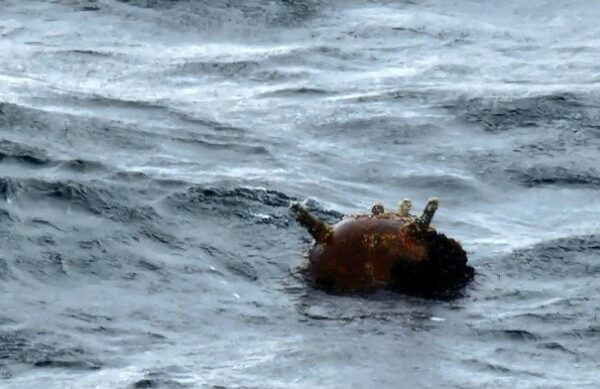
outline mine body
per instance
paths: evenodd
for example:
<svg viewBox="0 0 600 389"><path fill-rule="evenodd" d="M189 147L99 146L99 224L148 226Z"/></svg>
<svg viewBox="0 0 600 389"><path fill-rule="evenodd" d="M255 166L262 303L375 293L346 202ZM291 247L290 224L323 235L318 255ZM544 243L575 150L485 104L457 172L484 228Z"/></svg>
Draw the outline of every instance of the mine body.
<svg viewBox="0 0 600 389"><path fill-rule="evenodd" d="M373 206L371 214L347 216L332 227L316 217L299 204L292 204L291 212L299 223L307 228L316 241L308 253L307 276L316 286L336 293L355 292L369 292L382 288L390 288L404 293L426 297L444 296L455 292L473 277L473 269L467 265L467 257L465 252L457 241L437 232L430 224L438 204L437 200L430 199L421 217L415 217L409 213L411 205L408 200L403 201L398 212L385 212L381 203Z"/></svg>

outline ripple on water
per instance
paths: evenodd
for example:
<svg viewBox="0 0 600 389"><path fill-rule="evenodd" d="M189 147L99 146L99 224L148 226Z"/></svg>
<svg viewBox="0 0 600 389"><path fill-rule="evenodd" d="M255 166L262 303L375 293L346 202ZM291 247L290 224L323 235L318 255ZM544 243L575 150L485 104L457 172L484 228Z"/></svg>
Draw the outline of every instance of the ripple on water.
<svg viewBox="0 0 600 389"><path fill-rule="evenodd" d="M563 121L567 122L571 125L594 128L599 116L598 110L600 106L598 102L590 101L589 97L567 93L563 93L511 99L503 98L476 98L459 102L451 110L468 122L481 125L485 130L494 132L499 131L513 131L521 128L542 129L550 125Z"/></svg>
<svg viewBox="0 0 600 389"><path fill-rule="evenodd" d="M0 359L9 360L15 360L21 363L28 364L37 368L57 368L73 370L97 370L101 368L102 364L93 355L90 351L80 347L69 347L59 342L54 343L32 342L32 340L38 338L33 334L29 334L24 331L2 331L0 334ZM67 343L73 344L72 339L62 339Z"/></svg>

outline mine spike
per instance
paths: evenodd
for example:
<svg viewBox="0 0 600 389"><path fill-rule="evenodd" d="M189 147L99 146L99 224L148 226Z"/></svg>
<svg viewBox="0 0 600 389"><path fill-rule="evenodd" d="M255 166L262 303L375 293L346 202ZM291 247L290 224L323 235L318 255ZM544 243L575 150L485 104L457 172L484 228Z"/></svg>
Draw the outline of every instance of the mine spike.
<svg viewBox="0 0 600 389"><path fill-rule="evenodd" d="M332 235L333 228L325 222L313 215L299 203L295 202L289 206L291 214L299 224L305 227L315 240L318 243L326 243Z"/></svg>
<svg viewBox="0 0 600 389"><path fill-rule="evenodd" d="M400 216L405 217L406 217L410 216L410 212L412 207L412 202L408 199L403 199L401 203L400 202L399 210Z"/></svg>
<svg viewBox="0 0 600 389"><path fill-rule="evenodd" d="M371 212L373 216L380 215L385 213L385 210L383 204L379 203L375 203L372 207Z"/></svg>
<svg viewBox="0 0 600 389"><path fill-rule="evenodd" d="M428 229L439 204L439 200L436 198L430 198L427 203L422 215L418 218L417 222L420 228L424 229Z"/></svg>

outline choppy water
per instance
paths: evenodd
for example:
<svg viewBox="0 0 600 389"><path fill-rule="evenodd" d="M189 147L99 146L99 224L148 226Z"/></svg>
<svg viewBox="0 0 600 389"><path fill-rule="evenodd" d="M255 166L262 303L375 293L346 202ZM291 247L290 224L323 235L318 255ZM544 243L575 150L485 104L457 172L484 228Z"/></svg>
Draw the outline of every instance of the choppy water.
<svg viewBox="0 0 600 389"><path fill-rule="evenodd" d="M5 388L329 388L404 387L595 388L600 386L600 157L600 5L592 1L488 1L264 1L70 0L41 1L3 0L0 7L0 387ZM462 241L478 274L461 299L448 302L428 301L385 292L366 298L333 296L311 289L294 274L311 240L289 217L286 209L290 200L303 200L331 221L343 213L366 210L377 200L390 207L409 196L419 208L433 194L443 201L435 220L438 229Z"/></svg>

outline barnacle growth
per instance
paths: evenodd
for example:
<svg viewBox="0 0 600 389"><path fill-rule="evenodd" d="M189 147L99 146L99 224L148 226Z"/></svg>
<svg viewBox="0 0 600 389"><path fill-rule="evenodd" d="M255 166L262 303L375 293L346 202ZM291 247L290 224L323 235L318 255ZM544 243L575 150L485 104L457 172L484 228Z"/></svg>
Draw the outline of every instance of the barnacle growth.
<svg viewBox="0 0 600 389"><path fill-rule="evenodd" d="M438 297L447 296L457 291L473 277L473 268L468 266L466 253L458 242L438 232L430 225L439 204L438 199L432 198L428 202L421 216L417 217L410 213L412 206L410 200L403 200L396 212L386 212L382 204L378 203L373 206L370 214L347 216L335 225L331 226L311 213L299 203L293 203L290 207L290 213L311 234L315 241L308 254L309 261L307 271L309 278L316 286L338 293L351 292L370 292L383 287L393 289L403 293L427 297Z"/></svg>

